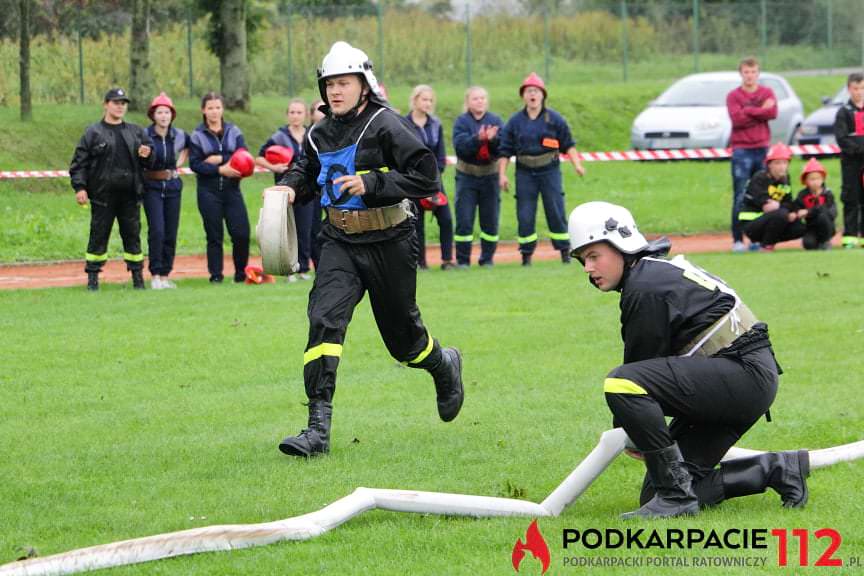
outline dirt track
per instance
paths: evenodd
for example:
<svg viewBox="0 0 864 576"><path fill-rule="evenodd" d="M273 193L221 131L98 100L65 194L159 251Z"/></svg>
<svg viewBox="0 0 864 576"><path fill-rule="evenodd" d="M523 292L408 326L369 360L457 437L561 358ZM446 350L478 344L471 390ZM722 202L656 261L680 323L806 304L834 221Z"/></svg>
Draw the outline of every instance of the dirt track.
<svg viewBox="0 0 864 576"><path fill-rule="evenodd" d="M79 285L83 287L86 283L83 260L51 263L0 265L0 289L28 289ZM689 236L670 236L674 253L704 253L729 251L732 238L726 234L704 234ZM188 255L176 257L172 279L207 277L205 255ZM129 275L122 260L111 260L106 265L100 278L102 282L117 283L130 282ZM496 263L518 262L520 258L516 242L500 243L495 258ZM560 258L558 252L552 249L548 241L542 241L534 254L536 260L548 260ZM440 248L436 245L429 245L427 249L427 262L431 268L437 268L440 263ZM800 248L799 240L777 245L782 249L793 249ZM230 279L233 267L229 254L225 261L226 278ZM476 245L472 256L477 257L480 249ZM259 264L259 259L253 257L251 263ZM835 245L839 243L839 236L834 239Z"/></svg>

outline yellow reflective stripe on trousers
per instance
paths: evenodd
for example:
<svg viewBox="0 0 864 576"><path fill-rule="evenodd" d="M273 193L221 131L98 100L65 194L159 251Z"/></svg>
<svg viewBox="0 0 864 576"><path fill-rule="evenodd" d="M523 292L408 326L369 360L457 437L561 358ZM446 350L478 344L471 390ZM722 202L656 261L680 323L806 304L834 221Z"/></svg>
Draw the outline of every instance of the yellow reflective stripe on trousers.
<svg viewBox="0 0 864 576"><path fill-rule="evenodd" d="M488 242L498 242L500 237L497 235L486 234L486 233L481 231L480 236L481 240L484 240Z"/></svg>
<svg viewBox="0 0 864 576"><path fill-rule="evenodd" d="M762 214L762 212L739 212L738 217L739 221L750 221L758 219Z"/></svg>
<svg viewBox="0 0 864 576"><path fill-rule="evenodd" d="M536 242L538 238L538 236L535 232L534 234L524 237L518 237L517 239L519 244L524 244L532 242Z"/></svg>
<svg viewBox="0 0 864 576"><path fill-rule="evenodd" d="M647 391L636 383L628 379L616 378L606 378L603 387L605 393L633 394L636 395L647 395Z"/></svg>
<svg viewBox="0 0 864 576"><path fill-rule="evenodd" d="M322 343L307 350L304 354L304 365L321 357L322 356L328 356L341 357L343 347L341 344L329 343Z"/></svg>
<svg viewBox="0 0 864 576"><path fill-rule="evenodd" d="M145 259L143 253L134 254L130 253L124 252L124 257L123 255L125 261L134 262L141 262Z"/></svg>
<svg viewBox="0 0 864 576"><path fill-rule="evenodd" d="M423 351L415 358L402 364L417 364L423 361L432 352L434 345L434 341L430 334L429 334L427 330L427 344Z"/></svg>
<svg viewBox="0 0 864 576"><path fill-rule="evenodd" d="M370 173L374 171L374 172L378 172L385 173L389 172L389 168L385 166L385 167L376 168L376 169L363 170L359 170L355 172L355 175L362 175Z"/></svg>
<svg viewBox="0 0 864 576"><path fill-rule="evenodd" d="M854 245L858 244L858 237L854 236L843 236L842 239L842 244L845 245L850 245L854 246ZM862 242L864 242L864 239L862 239Z"/></svg>
<svg viewBox="0 0 864 576"><path fill-rule="evenodd" d="M457 242L472 242L473 240L473 235L468 235L462 236L458 235L454 235L454 241ZM481 236L482 238L482 233Z"/></svg>
<svg viewBox="0 0 864 576"><path fill-rule="evenodd" d="M550 238L554 240L569 240L569 234L568 232L558 233L550 232Z"/></svg>
<svg viewBox="0 0 864 576"><path fill-rule="evenodd" d="M107 253L103 254L94 254L89 252L85 254L85 260L89 262L102 262L107 261L108 257L107 258Z"/></svg>

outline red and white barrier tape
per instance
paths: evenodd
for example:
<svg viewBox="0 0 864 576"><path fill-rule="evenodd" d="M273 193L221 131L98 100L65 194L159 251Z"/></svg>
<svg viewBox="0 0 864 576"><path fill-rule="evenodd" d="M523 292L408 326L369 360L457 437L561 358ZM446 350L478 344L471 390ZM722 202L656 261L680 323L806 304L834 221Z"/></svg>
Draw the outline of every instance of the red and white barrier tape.
<svg viewBox="0 0 864 576"><path fill-rule="evenodd" d="M731 157L731 149L717 148L703 148L699 149L673 149L637 150L598 152L580 152L580 157L587 162L631 161L705 160L710 159L726 159ZM67 170L37 170L35 171L0 171L0 180L9 179L34 178L60 178L70 176ZM838 145L817 145L791 146L793 154L798 156L807 155L836 155L840 153ZM187 175L194 173L188 168L179 168L178 173ZM447 156L448 165L456 165L456 156ZM266 168L256 167L255 173L270 172ZM562 160L566 160L567 156L562 154Z"/></svg>

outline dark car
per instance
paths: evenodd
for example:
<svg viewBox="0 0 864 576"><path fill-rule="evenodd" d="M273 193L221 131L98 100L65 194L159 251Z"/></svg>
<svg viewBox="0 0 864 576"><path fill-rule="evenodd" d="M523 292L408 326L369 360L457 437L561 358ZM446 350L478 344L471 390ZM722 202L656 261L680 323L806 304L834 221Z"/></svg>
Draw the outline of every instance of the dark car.
<svg viewBox="0 0 864 576"><path fill-rule="evenodd" d="M833 128L836 115L839 108L849 100L849 94L845 85L833 98L823 97L823 106L806 117L800 128L797 135L796 143L800 145L817 144L829 145L836 144Z"/></svg>

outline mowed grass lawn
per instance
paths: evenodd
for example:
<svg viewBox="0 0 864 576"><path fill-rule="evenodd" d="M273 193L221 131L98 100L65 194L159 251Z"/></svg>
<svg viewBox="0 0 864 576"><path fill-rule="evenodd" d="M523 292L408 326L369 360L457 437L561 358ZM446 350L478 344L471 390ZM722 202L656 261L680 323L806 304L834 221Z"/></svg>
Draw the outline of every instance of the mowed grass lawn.
<svg viewBox="0 0 864 576"><path fill-rule="evenodd" d="M577 266L543 261L530 269L505 265L459 273L432 271L419 275L418 301L432 335L463 350L466 403L458 420L446 425L437 420L432 382L426 373L398 366L385 352L366 301L358 307L350 329L338 378L331 455L312 461L289 459L276 450L277 441L306 423L301 360L308 326L304 315L308 284L210 287L204 280L183 281L178 291L138 291L112 284L96 295L79 288L0 292L0 435L4 443L0 472L0 562L11 561L32 546L41 556L118 540L215 524L265 522L315 511L361 486L522 497L538 502L547 496L595 445L612 421L601 392L602 379L621 359L617 297L591 288ZM861 393L863 252L692 255L692 261L725 278L769 326L784 373L771 424L761 420L740 445L775 450L833 446L863 439L864 403ZM530 518L467 519L370 511L318 539L239 551L193 556L116 569L105 574L508 574L514 540L524 537ZM791 568L777 568L777 541L769 536L767 550L659 551L562 549L562 528L777 528L836 529L843 539L837 558L864 557L861 531L863 462L845 463L812 474L810 502L805 510L785 510L774 492L728 502L693 519L623 524L616 515L636 507L643 466L622 456L561 517L539 520L553 557L549 574L577 573L561 565L565 556L751 556L767 558L767 573L797 574L797 544L790 545ZM661 574L672 570L603 568L602 574ZM827 540L810 540L810 564L825 550ZM528 555L520 574L540 574L540 565ZM750 575L760 569L738 568L700 572ZM819 573L852 573L848 566Z"/></svg>

